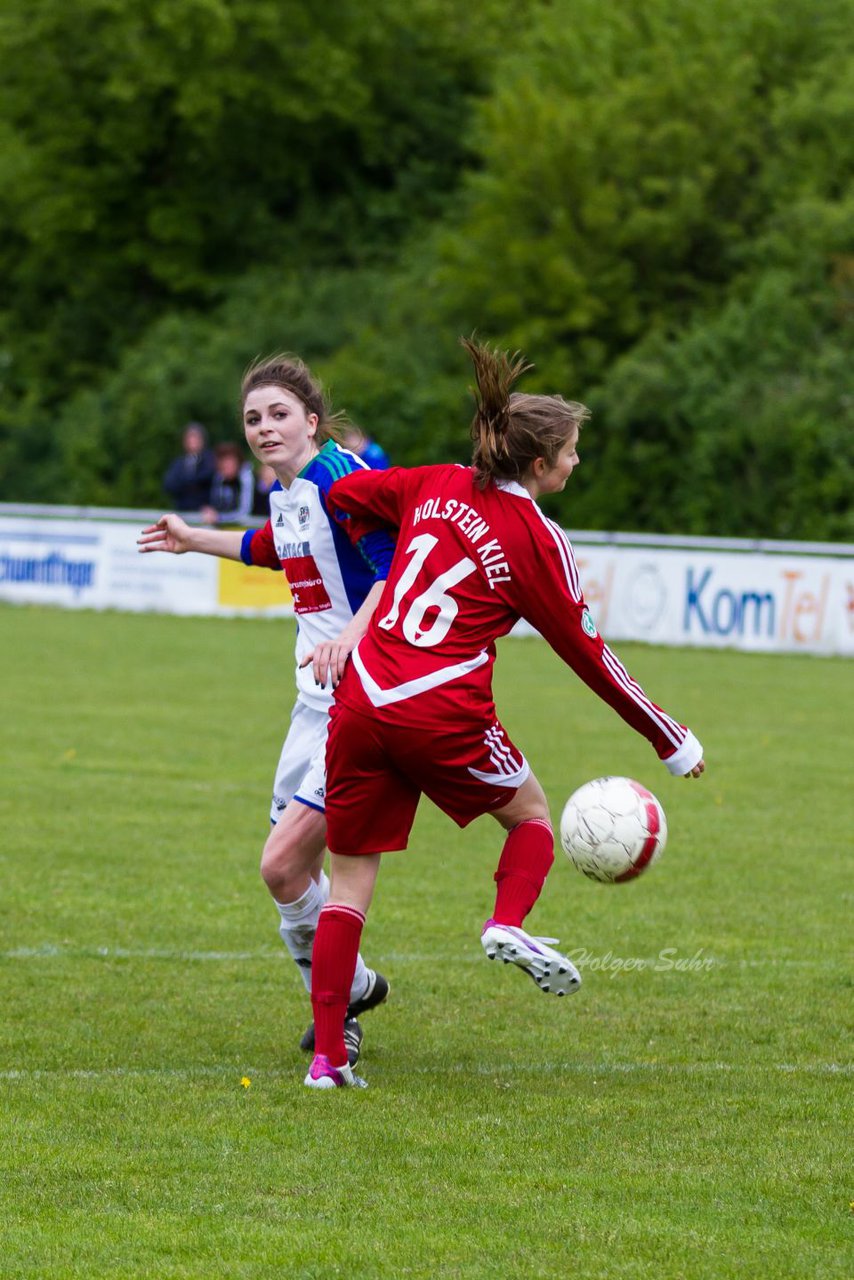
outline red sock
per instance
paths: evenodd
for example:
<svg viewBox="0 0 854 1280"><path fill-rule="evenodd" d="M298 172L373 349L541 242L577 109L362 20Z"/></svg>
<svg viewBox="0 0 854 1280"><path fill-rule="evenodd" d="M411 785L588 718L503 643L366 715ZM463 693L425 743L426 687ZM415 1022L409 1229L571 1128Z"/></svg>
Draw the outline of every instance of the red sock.
<svg viewBox="0 0 854 1280"><path fill-rule="evenodd" d="M494 878L498 885L493 918L498 923L520 927L539 896L549 870L554 860L553 835L550 823L543 819L529 819L511 829L506 839Z"/></svg>
<svg viewBox="0 0 854 1280"><path fill-rule="evenodd" d="M320 912L312 953L312 986L311 997L315 1027L315 1052L326 1056L335 1067L347 1064L347 1050L342 1036L365 916L355 908L338 904L327 904Z"/></svg>

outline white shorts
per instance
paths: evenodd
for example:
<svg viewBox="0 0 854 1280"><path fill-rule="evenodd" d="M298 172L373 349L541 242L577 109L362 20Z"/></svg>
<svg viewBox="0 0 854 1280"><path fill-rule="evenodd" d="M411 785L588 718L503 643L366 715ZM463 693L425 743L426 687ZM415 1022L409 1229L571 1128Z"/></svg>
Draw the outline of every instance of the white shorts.
<svg viewBox="0 0 854 1280"><path fill-rule="evenodd" d="M270 815L271 823L275 824L288 803L295 800L321 812L325 812L326 778L326 747L329 719L328 710L318 711L297 700L292 711L290 725L281 753L275 777Z"/></svg>

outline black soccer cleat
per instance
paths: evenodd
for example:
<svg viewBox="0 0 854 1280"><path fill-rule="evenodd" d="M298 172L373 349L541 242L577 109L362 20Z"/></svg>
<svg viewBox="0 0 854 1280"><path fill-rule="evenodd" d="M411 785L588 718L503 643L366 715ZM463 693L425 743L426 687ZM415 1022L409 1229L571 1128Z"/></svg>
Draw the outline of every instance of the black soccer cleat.
<svg viewBox="0 0 854 1280"><path fill-rule="evenodd" d="M356 1018L382 1004L388 996L390 991L390 985L386 978L376 971L368 970L369 978L369 983L364 995L357 1000L350 1003L347 1012L347 1018Z"/></svg>
<svg viewBox="0 0 854 1280"><path fill-rule="evenodd" d="M343 1034L347 1055L348 1063L351 1068L355 1066L359 1059L361 1042L363 1038L363 1033L357 1018L349 1018L345 1021Z"/></svg>
<svg viewBox="0 0 854 1280"><path fill-rule="evenodd" d="M369 984L364 995L348 1006L345 1028L345 1041L348 1045L348 1053L350 1047L347 1038L347 1023L378 1006L386 1000L390 991L390 985L387 979L378 972L369 970ZM313 1052L315 1047L314 1023L312 1020L300 1040L300 1049L306 1052ZM361 1043L362 1033L359 1027L359 1043ZM355 1059L349 1064L354 1066Z"/></svg>

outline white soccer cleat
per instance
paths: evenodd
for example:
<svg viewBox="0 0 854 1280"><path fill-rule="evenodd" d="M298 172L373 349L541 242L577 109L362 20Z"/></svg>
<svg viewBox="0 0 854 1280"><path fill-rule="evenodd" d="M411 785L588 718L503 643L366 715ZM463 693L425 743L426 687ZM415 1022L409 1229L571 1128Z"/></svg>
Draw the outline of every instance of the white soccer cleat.
<svg viewBox="0 0 854 1280"><path fill-rule="evenodd" d="M560 996L574 993L581 986L581 976L570 960L548 945L558 940L533 937L518 927L498 924L490 918L482 929L481 942L488 958L492 960L499 958L505 963L514 963L530 975L542 991Z"/></svg>
<svg viewBox="0 0 854 1280"><path fill-rule="evenodd" d="M363 1079L355 1075L349 1063L339 1067L334 1066L325 1055L316 1054L304 1081L305 1086L316 1089L327 1089L347 1087L366 1088L367 1084Z"/></svg>

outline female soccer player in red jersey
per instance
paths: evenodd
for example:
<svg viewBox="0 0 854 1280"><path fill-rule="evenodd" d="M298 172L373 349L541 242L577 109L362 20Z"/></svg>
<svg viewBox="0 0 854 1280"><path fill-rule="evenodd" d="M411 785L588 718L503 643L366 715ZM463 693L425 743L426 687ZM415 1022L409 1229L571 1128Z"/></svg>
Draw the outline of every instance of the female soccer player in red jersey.
<svg viewBox="0 0 854 1280"><path fill-rule="evenodd" d="M283 571L290 584L299 623L296 648L297 697L274 780L270 833L262 854L261 873L279 911L279 932L309 991L311 986L311 951L317 920L330 886L323 870L325 851L325 746L333 687L377 603L392 556L393 542L383 530L352 542L328 513L327 493L336 478L367 466L333 440L339 415L333 415L311 370L297 357L277 356L256 362L245 374L241 388L244 432L253 455L273 469L277 478L269 494L270 518L262 529L244 532L192 527L175 514L165 515L141 533L139 551L179 554L194 551ZM389 983L359 958L354 968L346 1030L347 1060L357 1061L362 1034L356 1016L384 1001ZM312 1025L302 1037L301 1046L310 1051L315 1045Z"/></svg>
<svg viewBox="0 0 854 1280"><path fill-rule="evenodd" d="M355 959L382 852L405 848L422 792L462 827L489 811L507 832L495 877L498 895L480 938L487 955L512 961L533 977L542 990L563 996L577 990L581 979L570 960L522 929L553 862L553 834L544 791L496 716L491 686L496 640L525 617L588 685L649 741L672 774L698 777L704 770L702 747L694 735L650 700L600 637L582 596L572 547L560 528L541 513L536 499L562 490L576 465L579 428L588 415L584 406L555 396L519 394L510 389L527 367L521 359L463 340L474 363L477 382L473 466L444 465L351 474L331 486L330 506L353 540L384 526L399 531L394 559L379 605L336 690L327 749L327 825L332 867L331 897L320 913L312 960L316 1054L304 1083L318 1089L365 1083L348 1067L342 1031Z"/></svg>

